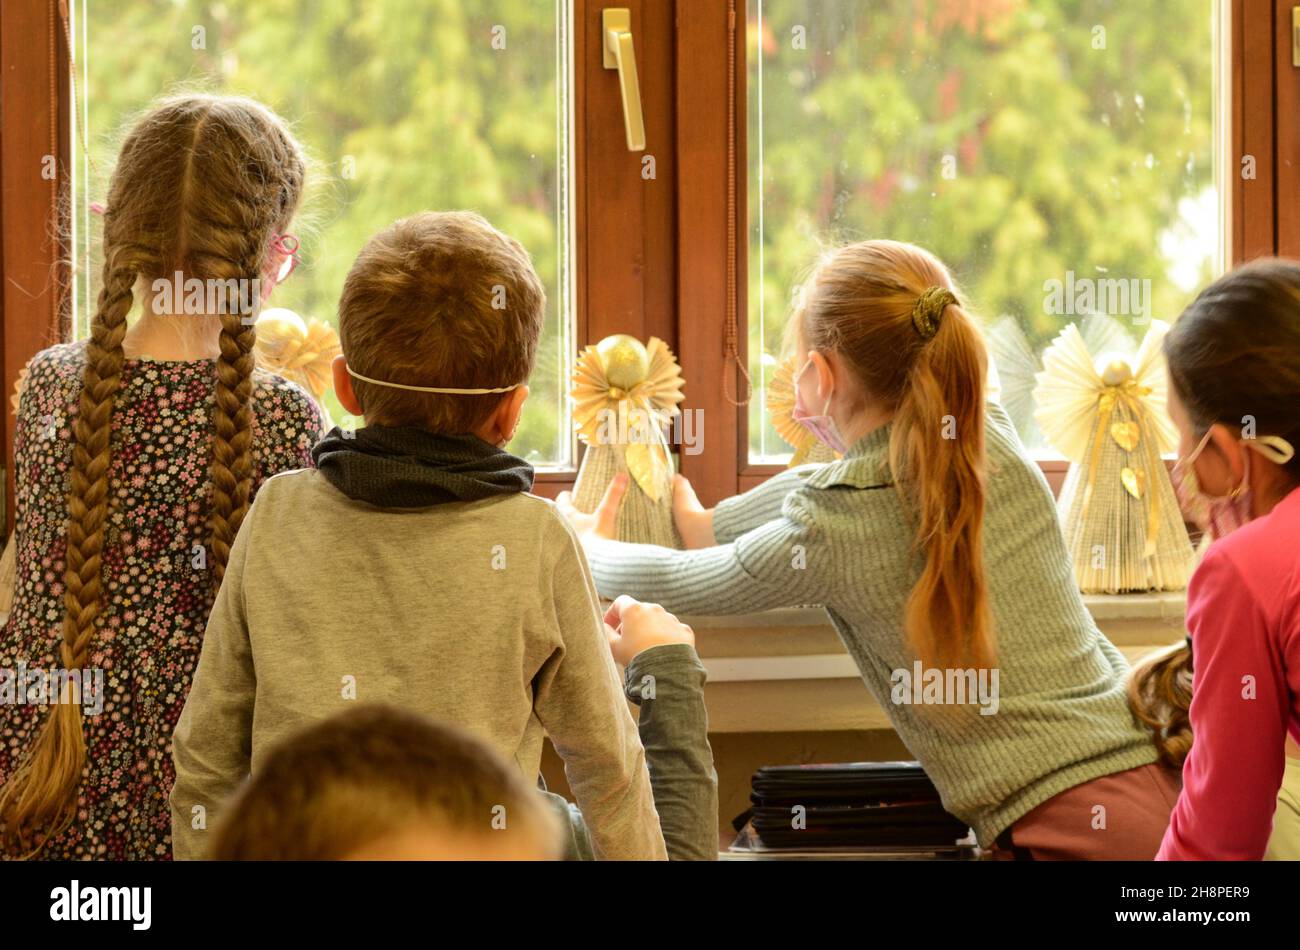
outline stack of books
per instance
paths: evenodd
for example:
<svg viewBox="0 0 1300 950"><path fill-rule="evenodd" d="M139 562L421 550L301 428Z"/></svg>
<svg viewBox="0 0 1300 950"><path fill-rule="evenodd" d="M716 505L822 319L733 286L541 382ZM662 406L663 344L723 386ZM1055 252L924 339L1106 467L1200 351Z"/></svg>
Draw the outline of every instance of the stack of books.
<svg viewBox="0 0 1300 950"><path fill-rule="evenodd" d="M728 854L742 857L747 855L935 859L964 859L978 856L969 827L943 809L939 794L918 762L886 762L762 767L752 776L751 809L735 820L739 835Z"/></svg>

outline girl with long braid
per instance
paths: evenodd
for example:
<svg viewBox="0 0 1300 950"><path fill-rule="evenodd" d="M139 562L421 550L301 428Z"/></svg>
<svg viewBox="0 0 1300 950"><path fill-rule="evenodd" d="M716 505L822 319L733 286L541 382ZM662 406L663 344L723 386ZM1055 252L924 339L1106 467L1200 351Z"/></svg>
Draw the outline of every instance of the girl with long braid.
<svg viewBox="0 0 1300 950"><path fill-rule="evenodd" d="M9 670L19 694L0 711L0 851L4 857L158 859L170 857L168 794L173 780L171 734L187 694L207 618L235 535L260 482L278 472L307 466L322 424L314 401L297 386L255 367L253 321L269 288L289 270L296 241L286 233L301 200L305 169L302 150L276 115L253 101L229 97L185 96L167 100L138 121L123 144L103 215L103 283L87 340L52 347L32 359L20 404L15 439L17 492L16 587L12 611L0 635L0 670ZM137 300L143 313L127 324Z"/></svg>

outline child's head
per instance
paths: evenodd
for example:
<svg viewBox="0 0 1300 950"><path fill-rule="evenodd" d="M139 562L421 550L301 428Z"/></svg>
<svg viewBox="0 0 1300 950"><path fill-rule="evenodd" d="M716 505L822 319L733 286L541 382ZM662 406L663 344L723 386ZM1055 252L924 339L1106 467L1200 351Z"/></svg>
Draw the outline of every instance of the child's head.
<svg viewBox="0 0 1300 950"><path fill-rule="evenodd" d="M1180 431L1180 458L1191 458L1199 486L1211 496L1222 497L1241 492L1249 480L1257 506L1264 509L1300 483L1300 386L1300 263L1282 260L1263 260L1243 267L1219 279L1201 293L1170 329L1164 344L1170 382L1169 413Z"/></svg>
<svg viewBox="0 0 1300 950"><path fill-rule="evenodd" d="M551 860L561 857L561 834L556 814L514 766L483 742L459 728L391 707L361 706L314 725L279 743L218 819L211 858L219 860Z"/></svg>
<svg viewBox="0 0 1300 950"><path fill-rule="evenodd" d="M102 595L100 569L109 507L112 415L124 365L123 339L137 291L180 270L185 277L218 282L227 293L221 316L213 420L208 558L214 588L223 575L229 549L248 506L253 476L251 390L255 338L251 316L243 307L247 289L276 263L271 241L288 226L299 203L306 169L302 151L279 118L254 101L229 97L185 96L167 100L137 120L122 145L103 213L103 284L90 326L69 479L66 573L67 606L58 660L67 669L83 668L88 659ZM26 839L70 819L86 753L78 704L55 704L26 758L0 793L0 817L6 837Z"/></svg>
<svg viewBox="0 0 1300 950"><path fill-rule="evenodd" d="M247 306L250 286L261 286L279 261L273 242L288 229L301 200L306 168L303 151L281 119L260 103L238 97L187 95L166 100L136 121L121 146L103 215L103 282L87 348L88 365L76 441L93 457L106 450L109 420L123 360L122 339L137 283L172 279L177 272L221 287L227 296L222 309L214 416L210 555L219 581L233 539L248 505L252 475L250 379L254 364L255 333ZM94 516L76 520L69 538L70 568L99 524ZM85 500L84 470L78 465L73 471L73 498ZM197 321L213 314L186 314Z"/></svg>
<svg viewBox="0 0 1300 950"><path fill-rule="evenodd" d="M906 627L916 655L929 665L991 665L994 652L981 545L985 493L984 396L987 356L979 329L962 304L947 269L931 253L910 244L876 240L847 245L824 256L802 289L791 332L807 361L797 383L809 412L830 414L840 429L855 436L892 420L889 464L915 518L917 546L924 558L924 570L907 604Z"/></svg>
<svg viewBox="0 0 1300 950"><path fill-rule="evenodd" d="M345 409L364 416L368 425L413 427L449 434L475 433L496 444L511 438L526 396L545 314L545 291L523 247L471 212L425 212L399 221L373 237L361 251L345 282L339 306L339 325L343 356L335 371L336 391ZM503 390L476 394L420 391L426 389Z"/></svg>

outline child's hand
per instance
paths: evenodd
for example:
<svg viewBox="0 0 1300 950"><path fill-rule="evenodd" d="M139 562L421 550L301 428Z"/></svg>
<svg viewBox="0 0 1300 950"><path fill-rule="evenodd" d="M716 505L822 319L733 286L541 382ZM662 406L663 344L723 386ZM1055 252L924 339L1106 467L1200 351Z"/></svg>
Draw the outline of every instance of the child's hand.
<svg viewBox="0 0 1300 950"><path fill-rule="evenodd" d="M606 612L604 619L612 653L616 662L624 668L639 654L655 646L686 643L694 646L694 635L691 627L678 621L676 617L657 604L640 602L629 596L623 595L616 599Z"/></svg>
<svg viewBox="0 0 1300 950"><path fill-rule="evenodd" d="M673 496L673 513L676 526L686 548L694 549L711 547L717 545L713 529L713 509L705 509L700 502L689 480L679 474L674 477Z"/></svg>
<svg viewBox="0 0 1300 950"><path fill-rule="evenodd" d="M557 497L555 502L560 511L572 524L580 539L585 540L590 537L612 540L617 540L617 517L620 505L628 485L628 475L621 471L612 479L596 509L589 514L578 511L572 503L572 492L562 491Z"/></svg>

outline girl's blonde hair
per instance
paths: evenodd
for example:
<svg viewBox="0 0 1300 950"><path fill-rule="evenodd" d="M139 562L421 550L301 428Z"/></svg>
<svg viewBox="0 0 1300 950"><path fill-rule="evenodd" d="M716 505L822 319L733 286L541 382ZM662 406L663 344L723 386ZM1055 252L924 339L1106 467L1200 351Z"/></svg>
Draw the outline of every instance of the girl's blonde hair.
<svg viewBox="0 0 1300 950"><path fill-rule="evenodd" d="M259 286L273 236L287 227L300 202L306 166L303 152L282 121L264 106L244 98L188 95L164 100L134 124L122 146L103 213L103 284L91 324L72 452L66 538L65 615L58 660L68 671L86 668L103 595L102 560L109 511L112 413L124 370L123 340L137 282L171 278L178 270L188 278L225 281L229 300L221 317L210 470L212 489L207 557L213 572L213 589L219 586L234 537L249 506L253 475L251 394L255 335L242 288ZM79 702L55 703L23 761L0 792L0 844L27 850L34 835L43 843L73 819L87 750Z"/></svg>
<svg viewBox="0 0 1300 950"><path fill-rule="evenodd" d="M987 355L979 327L960 302L953 281L944 265L930 253L909 243L875 240L852 244L826 254L803 289L796 322L802 340L809 350L834 350L847 361L869 400L894 412L889 457L895 483L916 520L915 545L925 564L906 605L905 628L915 655L928 667L993 666L995 650L982 547L982 527L986 496L984 398Z"/></svg>

